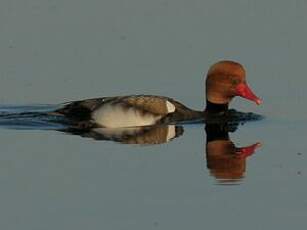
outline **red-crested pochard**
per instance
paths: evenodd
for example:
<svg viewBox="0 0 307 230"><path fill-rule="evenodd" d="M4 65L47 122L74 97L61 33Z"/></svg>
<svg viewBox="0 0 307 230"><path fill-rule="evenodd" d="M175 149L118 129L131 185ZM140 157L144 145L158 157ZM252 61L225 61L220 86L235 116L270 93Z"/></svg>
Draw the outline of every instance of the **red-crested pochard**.
<svg viewBox="0 0 307 230"><path fill-rule="evenodd" d="M195 119L206 118L207 114L219 112L224 112L228 110L228 105L235 96L240 96L249 100L254 101L257 105L261 104L261 100L254 94L247 84L245 71L242 65L233 61L221 61L211 66L208 72L206 80L206 107L204 111L198 111L190 109L179 102L169 97L149 95L139 95L121 96L97 98L71 102L65 105L61 108L55 111L56 114L61 114L74 121L86 124L85 127L90 127L95 126L111 128L144 126L148 126L158 124L166 124L191 120Z"/></svg>

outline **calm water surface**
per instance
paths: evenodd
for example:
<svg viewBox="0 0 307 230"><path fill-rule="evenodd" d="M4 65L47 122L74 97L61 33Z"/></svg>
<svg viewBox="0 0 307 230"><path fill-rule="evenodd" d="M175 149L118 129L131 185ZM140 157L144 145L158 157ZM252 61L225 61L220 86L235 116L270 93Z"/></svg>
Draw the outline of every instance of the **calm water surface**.
<svg viewBox="0 0 307 230"><path fill-rule="evenodd" d="M0 2L0 114L19 109L28 104L52 104L92 97L144 93L171 96L195 109L203 108L203 76L211 64L221 59L232 59L241 62L247 69L249 84L264 101L263 105L257 106L238 98L231 105L236 109L265 115L265 119L240 125L236 131L229 133L229 139L223 142L209 141L204 124L183 125L178 137L166 143L152 144L122 144L112 141L100 141L89 134L75 135L60 130L64 127L57 123L48 127L40 120L30 120L26 127L0 119L0 221L1 229L201 229L303 229L307 222L307 180L306 105L307 4L304 0L263 2L255 1L185 1L181 0L83 1L34 1L9 0ZM232 159L216 158L216 149L234 151L228 146L247 147L257 143L261 143L251 156ZM146 131L147 135L166 132L160 129Z"/></svg>

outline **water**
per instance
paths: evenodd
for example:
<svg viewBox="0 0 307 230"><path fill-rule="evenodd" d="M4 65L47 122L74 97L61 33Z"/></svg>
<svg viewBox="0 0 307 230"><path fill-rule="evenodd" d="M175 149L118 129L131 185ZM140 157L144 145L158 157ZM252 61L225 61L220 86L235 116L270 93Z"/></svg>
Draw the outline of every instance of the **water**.
<svg viewBox="0 0 307 230"><path fill-rule="evenodd" d="M0 95L1 113L7 112L8 105L14 105L18 111L28 104L56 104L68 101L93 97L144 93L170 96L195 109L203 108L203 76L211 64L221 59L232 59L241 62L247 70L247 79L254 92L264 100L264 105L257 106L241 99L235 99L231 106L241 111L254 112L265 116L264 120L247 122L229 135L229 139L237 147L249 146L256 143L262 143L252 155L238 162L245 165L237 179L220 180L212 167L208 169L207 136L204 124L184 124L181 135L163 144L122 144L112 141L101 141L57 130L64 128L56 122L49 126L51 120L29 120L23 128L20 124L1 123L0 136L0 175L1 188L0 229L198 229L202 228L219 229L303 229L306 224L307 208L306 187L306 113L306 49L307 31L306 2L302 0L261 2L257 1L183 1L179 0L143 1L138 0L126 1L22 1L0 1ZM36 128L47 127L44 131Z"/></svg>

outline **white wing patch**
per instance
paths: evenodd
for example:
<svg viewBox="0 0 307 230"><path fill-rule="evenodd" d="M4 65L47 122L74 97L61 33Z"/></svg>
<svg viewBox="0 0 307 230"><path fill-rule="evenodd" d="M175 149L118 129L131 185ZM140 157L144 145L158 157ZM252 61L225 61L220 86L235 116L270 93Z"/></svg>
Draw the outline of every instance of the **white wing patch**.
<svg viewBox="0 0 307 230"><path fill-rule="evenodd" d="M133 107L129 108L123 108L120 104L114 105L106 104L94 111L92 115L92 119L98 124L105 127L111 128L128 127L147 126L155 124L157 120L161 119L161 116L152 114L145 114L141 112L137 109ZM171 103L169 104L174 107Z"/></svg>
<svg viewBox="0 0 307 230"><path fill-rule="evenodd" d="M174 112L176 108L171 102L167 101L166 102L167 112L170 113Z"/></svg>

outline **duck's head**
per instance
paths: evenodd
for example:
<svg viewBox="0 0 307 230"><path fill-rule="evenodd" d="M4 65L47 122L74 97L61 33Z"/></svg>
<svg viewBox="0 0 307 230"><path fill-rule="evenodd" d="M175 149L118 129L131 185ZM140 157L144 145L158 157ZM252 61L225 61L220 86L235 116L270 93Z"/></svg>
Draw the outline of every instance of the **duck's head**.
<svg viewBox="0 0 307 230"><path fill-rule="evenodd" d="M262 100L255 95L252 91L248 85L246 81L246 73L242 65L236 62L232 61L221 61L211 66L208 72L206 82L206 94L207 102L214 104L219 104L228 105L231 100L236 96L240 96L254 102L258 105L262 103Z"/></svg>

